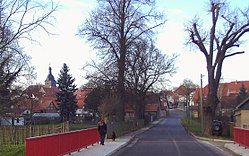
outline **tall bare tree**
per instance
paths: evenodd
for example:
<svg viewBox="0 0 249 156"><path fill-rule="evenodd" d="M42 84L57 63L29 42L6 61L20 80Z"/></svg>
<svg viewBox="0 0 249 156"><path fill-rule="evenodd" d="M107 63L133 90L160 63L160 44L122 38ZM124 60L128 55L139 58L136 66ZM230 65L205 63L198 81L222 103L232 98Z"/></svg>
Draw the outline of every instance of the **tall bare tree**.
<svg viewBox="0 0 249 156"><path fill-rule="evenodd" d="M132 52L127 59L127 69L125 74L126 76L126 83L128 87L132 92L134 96L135 101L134 105L135 111L135 117L140 119L144 119L145 103L145 98L148 92L148 91L152 90L155 85L159 85L166 81L165 75L172 75L176 70L175 65L176 55L170 56L163 55L155 46L154 43L150 43L150 44L145 41L141 42L142 40L139 43L135 44Z"/></svg>
<svg viewBox="0 0 249 156"><path fill-rule="evenodd" d="M89 42L91 42L94 48L98 49L102 57L105 58L107 57L115 61L118 70L117 83L117 92L119 101L117 104L119 109L117 115L118 120L124 120L124 96L125 89L124 85L125 79L124 75L125 71L125 65L127 54L129 53L131 45L137 40L141 38L146 38L154 33L152 30L161 25L165 22L162 15L155 12L155 0L98 0L99 6L96 10L91 13L90 17L85 22L79 32L80 36L86 36Z"/></svg>
<svg viewBox="0 0 249 156"><path fill-rule="evenodd" d="M20 40L25 39L32 41L36 40L32 33L36 30L44 31L49 34L50 34L48 27L52 25L53 18L52 13L56 10L57 6L52 3L43 4L30 0L0 0L0 93L0 104L1 110L8 110L10 106L11 94L11 88L13 88L13 83L19 78L25 76L32 75L33 68L29 62L30 58L24 53L23 49L20 44Z"/></svg>
<svg viewBox="0 0 249 156"><path fill-rule="evenodd" d="M207 100L207 104L204 108L205 120L206 122L204 134L211 134L211 123L215 115L215 111L219 100L217 96L217 92L222 72L223 61L227 58L235 55L244 53L244 51L237 50L242 42L242 38L249 30L249 9L243 10L239 9L231 10L225 0L210 0L208 13L210 13L211 21L210 29L205 30L205 26L201 22L200 20L196 19L190 23L189 27L186 29L189 34L189 43L197 47L204 56L206 60L206 64L208 76L208 86L209 90Z"/></svg>

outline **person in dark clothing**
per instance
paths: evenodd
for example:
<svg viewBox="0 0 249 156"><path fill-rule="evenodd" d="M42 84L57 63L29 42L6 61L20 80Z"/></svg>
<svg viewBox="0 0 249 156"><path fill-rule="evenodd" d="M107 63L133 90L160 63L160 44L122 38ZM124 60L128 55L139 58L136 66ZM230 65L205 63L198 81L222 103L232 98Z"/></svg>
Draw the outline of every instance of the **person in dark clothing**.
<svg viewBox="0 0 249 156"><path fill-rule="evenodd" d="M107 126L103 119L98 123L98 131L100 135L100 144L103 145L104 145L105 138L107 131Z"/></svg>

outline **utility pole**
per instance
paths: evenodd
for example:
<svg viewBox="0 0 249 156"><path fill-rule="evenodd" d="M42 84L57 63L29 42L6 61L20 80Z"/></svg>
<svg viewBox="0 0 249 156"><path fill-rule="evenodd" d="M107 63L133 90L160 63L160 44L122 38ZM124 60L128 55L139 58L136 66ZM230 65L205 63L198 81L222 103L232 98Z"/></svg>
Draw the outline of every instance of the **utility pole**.
<svg viewBox="0 0 249 156"><path fill-rule="evenodd" d="M200 92L200 111L201 125L201 133L203 133L203 126L204 128L203 123L203 86L202 82L203 84L202 80L203 76L201 73L200 78L201 85Z"/></svg>

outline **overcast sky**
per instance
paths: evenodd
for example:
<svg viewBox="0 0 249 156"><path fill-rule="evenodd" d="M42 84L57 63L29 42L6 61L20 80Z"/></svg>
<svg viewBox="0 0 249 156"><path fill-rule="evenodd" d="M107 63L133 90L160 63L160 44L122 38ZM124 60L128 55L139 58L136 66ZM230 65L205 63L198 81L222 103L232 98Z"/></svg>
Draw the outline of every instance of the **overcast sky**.
<svg viewBox="0 0 249 156"><path fill-rule="evenodd" d="M56 0L60 2L60 6L55 15L56 19L53 32L58 35L50 36L43 34L39 34L38 40L40 44L38 44L27 42L23 42L26 53L32 57L32 63L36 69L37 74L37 78L33 83L42 83L43 85L48 73L49 64L52 68L52 72L56 79L58 78L58 74L62 67L63 63L67 64L73 77L76 78L76 83L79 87L87 81L83 78L84 74L82 68L85 64L95 57L95 54L91 47L85 42L85 40L76 35L78 29L90 12L96 5L96 0ZM196 15L200 17L207 15L206 9L207 5L205 0L158 0L157 2L158 10L162 11L165 13L167 21L165 25L159 32L156 43L158 48L164 53L169 54L175 53L179 54L176 64L178 68L177 73L173 77L169 77L171 83L167 83L172 87L179 86L185 78L190 78L195 84L200 84L200 74L206 75L205 60L202 54L185 46L187 32L184 31L184 25ZM249 80L249 73L245 67L249 67L249 42L246 42L242 48L247 52L247 53L229 58L225 60L222 73L223 81L228 82L238 80ZM235 0L230 3L232 7L244 7L249 6L249 1L243 0ZM207 76L203 76L204 84L207 84ZM248 34L246 39L249 39Z"/></svg>

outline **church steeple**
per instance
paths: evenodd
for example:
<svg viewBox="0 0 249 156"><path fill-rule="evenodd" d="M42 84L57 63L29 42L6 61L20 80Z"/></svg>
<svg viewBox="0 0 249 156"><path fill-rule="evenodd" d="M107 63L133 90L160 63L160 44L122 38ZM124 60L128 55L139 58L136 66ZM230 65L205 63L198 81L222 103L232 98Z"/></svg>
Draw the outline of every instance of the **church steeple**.
<svg viewBox="0 0 249 156"><path fill-rule="evenodd" d="M51 87L56 87L56 82L53 75L52 74L52 69L49 65L49 73L45 81L45 85Z"/></svg>

